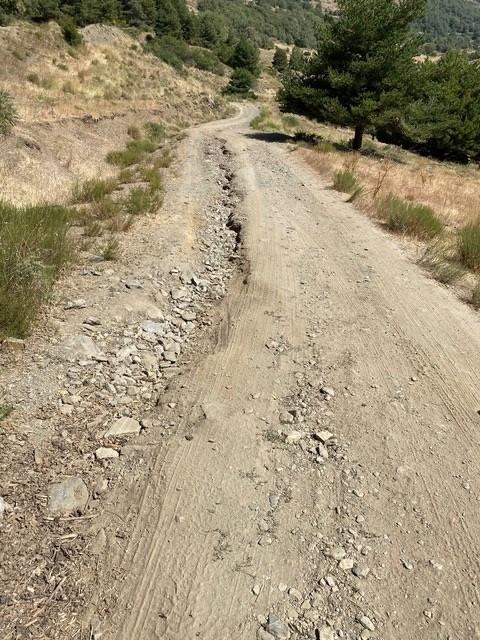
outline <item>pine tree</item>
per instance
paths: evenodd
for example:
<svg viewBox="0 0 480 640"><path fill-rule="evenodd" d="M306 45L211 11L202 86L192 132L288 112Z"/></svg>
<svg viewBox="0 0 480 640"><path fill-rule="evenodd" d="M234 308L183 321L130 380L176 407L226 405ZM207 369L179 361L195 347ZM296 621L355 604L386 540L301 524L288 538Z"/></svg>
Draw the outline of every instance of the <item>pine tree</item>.
<svg viewBox="0 0 480 640"><path fill-rule="evenodd" d="M283 109L307 114L318 119L354 128L353 149L361 149L364 130L372 126L384 110L389 92L397 89L398 79L405 71L405 67L411 66L418 43L410 28L411 22L421 14L425 0L338 0L338 18L327 19L316 53L307 64L304 71L289 75L279 96Z"/></svg>
<svg viewBox="0 0 480 640"><path fill-rule="evenodd" d="M241 68L246 69L254 76L258 76L259 70L258 64L259 62L259 50L253 43L243 37L237 44L230 59L229 64L235 69Z"/></svg>
<svg viewBox="0 0 480 640"><path fill-rule="evenodd" d="M273 68L277 70L280 74L284 72L288 65L288 56L286 51L284 48L276 47L273 58L272 63Z"/></svg>

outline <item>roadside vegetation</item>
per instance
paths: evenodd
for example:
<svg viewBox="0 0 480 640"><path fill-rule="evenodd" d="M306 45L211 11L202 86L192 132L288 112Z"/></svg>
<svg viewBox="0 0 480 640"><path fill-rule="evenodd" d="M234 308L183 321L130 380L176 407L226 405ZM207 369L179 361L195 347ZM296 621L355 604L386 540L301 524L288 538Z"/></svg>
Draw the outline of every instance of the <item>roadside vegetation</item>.
<svg viewBox="0 0 480 640"><path fill-rule="evenodd" d="M17 206L0 201L0 338L11 337L23 338L28 334L44 304L49 300L55 281L66 267L80 258L82 249L96 253L109 261L117 260L121 253L120 234L128 231L140 216L154 213L162 206L164 189L162 171L172 163L171 143L161 123L149 122L142 128L129 133L134 136L123 150L119 150L106 159L121 169L114 177L91 179L74 184L70 201L67 205L44 204L33 206Z"/></svg>

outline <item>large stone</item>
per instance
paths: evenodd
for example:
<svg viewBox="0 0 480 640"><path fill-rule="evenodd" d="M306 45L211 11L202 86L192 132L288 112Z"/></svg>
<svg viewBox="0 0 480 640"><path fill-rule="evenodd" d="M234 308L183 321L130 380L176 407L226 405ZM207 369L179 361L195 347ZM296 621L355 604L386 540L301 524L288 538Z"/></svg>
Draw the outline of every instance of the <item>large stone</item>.
<svg viewBox="0 0 480 640"><path fill-rule="evenodd" d="M123 417L118 419L113 422L108 430L105 434L105 437L112 437L130 435L137 435L140 433L141 427L140 423L136 420L128 417Z"/></svg>
<svg viewBox="0 0 480 640"><path fill-rule="evenodd" d="M274 613L270 613L268 618L268 622L266 627L266 631L270 634L277 640L288 640L290 637L290 631L288 626Z"/></svg>
<svg viewBox="0 0 480 640"><path fill-rule="evenodd" d="M87 505L89 494L87 487L81 478L77 477L72 477L59 483L52 484L48 491L48 510L53 515L67 515L78 512L82 513Z"/></svg>
<svg viewBox="0 0 480 640"><path fill-rule="evenodd" d="M13 338L5 338L1 344L2 350L12 352L22 352L25 348L25 341L21 339Z"/></svg>
<svg viewBox="0 0 480 640"><path fill-rule="evenodd" d="M66 338L60 345L61 354L68 360L72 360L96 357L101 355L101 352L93 340L89 337L85 335L74 335Z"/></svg>
<svg viewBox="0 0 480 640"><path fill-rule="evenodd" d="M177 289L172 289L170 293L173 300L179 300L184 299L189 297L189 293L187 289L183 288L175 288Z"/></svg>
<svg viewBox="0 0 480 640"><path fill-rule="evenodd" d="M98 460L101 460L114 459L119 457L119 453L114 449L109 447L100 447L95 451L95 455Z"/></svg>
<svg viewBox="0 0 480 640"><path fill-rule="evenodd" d="M259 627L257 630L256 636L257 640L275 640L275 637L263 628Z"/></svg>
<svg viewBox="0 0 480 640"><path fill-rule="evenodd" d="M323 625L323 626L319 628L319 640L334 640L335 638L335 634L334 629L326 625Z"/></svg>

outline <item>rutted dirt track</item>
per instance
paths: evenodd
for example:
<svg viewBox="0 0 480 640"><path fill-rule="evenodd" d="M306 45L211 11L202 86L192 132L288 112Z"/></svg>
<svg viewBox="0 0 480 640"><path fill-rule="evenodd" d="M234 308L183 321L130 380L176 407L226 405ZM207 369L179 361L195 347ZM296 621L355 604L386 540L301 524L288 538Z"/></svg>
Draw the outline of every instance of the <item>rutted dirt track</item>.
<svg viewBox="0 0 480 640"><path fill-rule="evenodd" d="M17 407L5 429L2 494L7 505L2 531L18 559L3 544L0 631L8 638L74 638L83 640L288 639L473 640L480 637L480 397L480 316L418 270L394 239L337 197L287 144L248 129L254 109L245 106L237 117L193 128L179 146L177 169L161 213L134 226L119 263L89 263L63 284L70 299L85 297L87 306L72 310L57 301L49 313L56 326L31 340L17 368L8 368L3 381ZM59 519L47 511L49 484L71 476L81 476L88 499L80 510ZM94 339L99 350L65 360L61 347L73 337ZM119 416L129 417L140 434L116 437L105 432ZM99 446L106 446L110 458L99 460Z"/></svg>
<svg viewBox="0 0 480 640"><path fill-rule="evenodd" d="M273 611L297 638L471 639L480 637L480 511L478 502L480 477L480 325L478 315L424 275L403 254L397 243L344 203L284 145L248 132L249 109L244 116L194 129L184 144L185 162L176 198L188 207L193 247L200 204L216 186L203 181L205 157L197 151L219 138L230 154L236 187L242 195L236 214L242 221L243 271L234 276L218 311L221 319L211 348L171 384L159 410L176 425L174 437L157 450L147 481L132 488L130 509L138 510L133 533L116 570L126 577L114 586L117 596L104 621L104 638L127 640L198 638L208 640L287 637L286 629L263 618Z"/></svg>

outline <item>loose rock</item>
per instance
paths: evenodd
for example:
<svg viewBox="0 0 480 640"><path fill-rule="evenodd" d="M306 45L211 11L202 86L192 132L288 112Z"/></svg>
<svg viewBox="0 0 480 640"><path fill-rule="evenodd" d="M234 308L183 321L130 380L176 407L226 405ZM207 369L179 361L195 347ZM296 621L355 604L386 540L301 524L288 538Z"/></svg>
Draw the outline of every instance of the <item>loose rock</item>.
<svg viewBox="0 0 480 640"><path fill-rule="evenodd" d="M88 502L89 494L87 487L81 478L77 477L72 477L62 482L51 485L48 491L48 509L51 514L56 515L68 515L77 512L83 513Z"/></svg>
<svg viewBox="0 0 480 640"><path fill-rule="evenodd" d="M95 451L95 455L98 460L112 459L120 457L119 456L119 454L115 449L106 447L100 447Z"/></svg>
<svg viewBox="0 0 480 640"><path fill-rule="evenodd" d="M126 417L122 417L113 422L109 429L105 434L105 437L111 437L129 435L137 435L140 433L141 427L140 423L136 420Z"/></svg>
<svg viewBox="0 0 480 640"><path fill-rule="evenodd" d="M268 633L272 635L275 640L288 640L290 637L290 631L287 625L274 613L269 613L268 621L266 629Z"/></svg>

